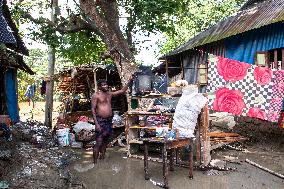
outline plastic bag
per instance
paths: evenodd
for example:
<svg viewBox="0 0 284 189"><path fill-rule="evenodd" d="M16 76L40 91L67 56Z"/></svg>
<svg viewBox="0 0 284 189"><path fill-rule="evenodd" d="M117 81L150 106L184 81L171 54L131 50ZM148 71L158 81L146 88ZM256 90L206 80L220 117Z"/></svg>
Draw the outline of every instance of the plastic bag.
<svg viewBox="0 0 284 189"><path fill-rule="evenodd" d="M95 130L95 125L93 125L87 122L80 121L79 120L73 128L73 130L77 133L78 133L82 130L84 130L88 131Z"/></svg>
<svg viewBox="0 0 284 189"><path fill-rule="evenodd" d="M202 109L205 105L208 100L202 94L198 93L198 89L194 87L184 88L181 98L179 100L175 111L173 123L173 128L179 130L179 133L180 137L185 137L187 138L194 137L194 131L197 122L198 116Z"/></svg>

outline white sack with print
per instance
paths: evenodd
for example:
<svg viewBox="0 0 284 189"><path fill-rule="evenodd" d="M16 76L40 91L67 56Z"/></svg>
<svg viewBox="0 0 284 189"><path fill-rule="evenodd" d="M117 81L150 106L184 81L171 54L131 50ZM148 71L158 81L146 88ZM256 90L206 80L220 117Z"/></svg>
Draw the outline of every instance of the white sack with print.
<svg viewBox="0 0 284 189"><path fill-rule="evenodd" d="M182 95L179 100L175 110L174 118L173 123L173 129L178 129L179 131L180 137L184 137L188 138L190 137L194 137L194 130L196 126L197 122L198 116L202 109L205 105L208 100L200 93L198 93L198 89L197 86L190 86L185 88L184 87Z"/></svg>

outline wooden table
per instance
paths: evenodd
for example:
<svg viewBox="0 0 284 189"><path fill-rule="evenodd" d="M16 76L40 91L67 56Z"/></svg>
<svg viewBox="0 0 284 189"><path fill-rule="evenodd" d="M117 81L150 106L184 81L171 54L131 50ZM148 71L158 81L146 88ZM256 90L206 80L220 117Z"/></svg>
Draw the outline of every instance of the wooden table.
<svg viewBox="0 0 284 189"><path fill-rule="evenodd" d="M156 138L145 138L147 139L143 139L144 151L144 162L145 180L149 180L148 163L148 151L149 145L157 145L162 147L162 151L163 171L163 176L164 182L161 187L168 188L169 188L168 183L168 171L167 154L168 149L170 153L170 160L169 162L170 166L170 170L173 171L173 163L174 149L175 149L183 147L190 145L189 158L189 178L193 179L193 156L192 147L193 143L192 139L188 138L183 138L171 140Z"/></svg>

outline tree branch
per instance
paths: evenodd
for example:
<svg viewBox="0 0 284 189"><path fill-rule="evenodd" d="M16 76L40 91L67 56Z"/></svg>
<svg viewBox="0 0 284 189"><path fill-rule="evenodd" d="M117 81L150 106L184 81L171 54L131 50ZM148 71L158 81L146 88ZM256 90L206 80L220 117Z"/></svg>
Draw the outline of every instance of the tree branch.
<svg viewBox="0 0 284 189"><path fill-rule="evenodd" d="M48 19L42 17L36 18L32 17L32 15L28 13L24 13L22 17L28 19L36 24L45 24L49 26L55 30L62 34L71 33L73 33L84 30L90 31L94 31L98 36L103 37L103 36L100 31L89 23L80 18L80 16L78 15L71 15L69 19L70 20L64 20L57 25L52 22Z"/></svg>

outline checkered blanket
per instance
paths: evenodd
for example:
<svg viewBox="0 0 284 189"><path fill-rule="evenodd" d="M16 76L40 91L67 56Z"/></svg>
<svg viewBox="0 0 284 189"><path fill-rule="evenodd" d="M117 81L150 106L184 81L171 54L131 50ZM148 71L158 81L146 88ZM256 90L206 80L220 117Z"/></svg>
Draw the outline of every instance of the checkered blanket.
<svg viewBox="0 0 284 189"><path fill-rule="evenodd" d="M237 61L221 57L211 56L208 63L208 83L207 90L209 101L209 106L212 110L233 113L231 114L253 117L274 122L278 119L281 108L281 102L284 97L284 71L273 70L266 68Z"/></svg>

